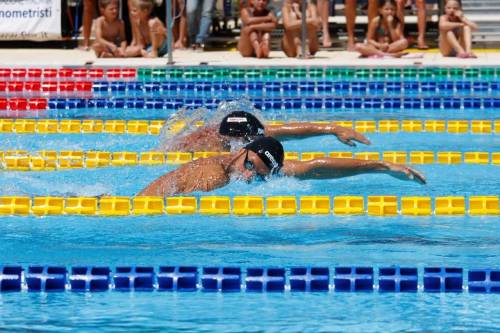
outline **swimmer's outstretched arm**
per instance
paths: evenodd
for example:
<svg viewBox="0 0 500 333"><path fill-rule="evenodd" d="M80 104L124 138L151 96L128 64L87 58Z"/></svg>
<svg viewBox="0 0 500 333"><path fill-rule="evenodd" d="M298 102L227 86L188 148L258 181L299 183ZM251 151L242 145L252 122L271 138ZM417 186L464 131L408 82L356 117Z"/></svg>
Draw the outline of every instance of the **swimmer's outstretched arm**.
<svg viewBox="0 0 500 333"><path fill-rule="evenodd" d="M278 139L282 139L287 137L308 136L331 134L335 135L343 143L351 146L355 146L355 141L369 145L370 141L363 135L351 129L344 127L331 124L318 124L306 122L292 122L281 125L265 126L265 135L274 137Z"/></svg>
<svg viewBox="0 0 500 333"><path fill-rule="evenodd" d="M285 161L282 171L285 175L292 176L303 179L322 179L337 178L366 173L385 173L401 179L406 179L414 180L423 184L427 183L424 176L421 173L414 169L404 165L381 161L364 160L340 158L319 158L309 161Z"/></svg>

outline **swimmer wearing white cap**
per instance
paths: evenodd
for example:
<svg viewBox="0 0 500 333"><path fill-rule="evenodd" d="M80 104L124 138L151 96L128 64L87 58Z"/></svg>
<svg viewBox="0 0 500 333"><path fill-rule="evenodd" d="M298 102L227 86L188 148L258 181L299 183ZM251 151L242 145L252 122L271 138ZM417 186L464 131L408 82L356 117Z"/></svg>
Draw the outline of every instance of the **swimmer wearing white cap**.
<svg viewBox="0 0 500 333"><path fill-rule="evenodd" d="M227 156L218 156L203 158L184 164L177 169L166 174L154 181L137 195L142 196L164 196L178 194L186 194L199 191L207 192L227 185L233 177L244 179L248 182L257 177L265 178L280 173L286 176L292 176L302 179L322 179L337 178L365 173L386 173L402 179L410 179L425 184L425 178L421 173L407 166L383 161L363 160L340 158L319 158L309 161L284 161L284 152L281 143L272 137L261 137L242 148L237 152Z"/></svg>

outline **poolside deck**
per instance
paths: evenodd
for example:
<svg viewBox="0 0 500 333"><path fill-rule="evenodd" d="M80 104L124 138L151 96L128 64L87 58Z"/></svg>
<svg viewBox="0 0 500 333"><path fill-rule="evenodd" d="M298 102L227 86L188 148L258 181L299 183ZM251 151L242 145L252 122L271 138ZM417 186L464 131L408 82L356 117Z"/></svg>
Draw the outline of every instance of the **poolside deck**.
<svg viewBox="0 0 500 333"><path fill-rule="evenodd" d="M216 51L196 52L189 50L183 50L174 52L174 59L175 65L180 66L205 64L218 66L285 66L321 66L325 65L332 66L376 66L380 65L387 66L428 65L441 66L500 66L500 50L476 50L477 59L467 59L447 58L443 57L435 50L422 53L423 57L415 59L360 59L357 53L344 51L320 51L314 59L304 60L287 58L283 52L277 51L271 52L271 59L242 58L237 51ZM164 66L167 62L167 58L150 59L138 58L116 59L97 59L93 52L88 52L76 49L72 50L36 49L0 49L0 65L5 66L82 66L86 65L101 66ZM419 51L409 50L414 54Z"/></svg>

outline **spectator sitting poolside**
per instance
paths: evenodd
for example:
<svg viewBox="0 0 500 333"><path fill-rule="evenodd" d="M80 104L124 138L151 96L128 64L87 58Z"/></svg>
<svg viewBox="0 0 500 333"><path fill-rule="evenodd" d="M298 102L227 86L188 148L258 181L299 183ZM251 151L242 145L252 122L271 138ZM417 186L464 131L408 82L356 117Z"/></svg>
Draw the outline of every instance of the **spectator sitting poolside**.
<svg viewBox="0 0 500 333"><path fill-rule="evenodd" d="M459 58L477 58L477 56L473 53L471 48L472 40L472 31L477 29L478 25L465 17L463 13L461 4L459 0L447 0L445 3L445 14L441 16L439 21L440 39L439 47L442 55L451 57L455 56Z"/></svg>
<svg viewBox="0 0 500 333"><path fill-rule="evenodd" d="M268 0L253 0L246 6L241 9L240 13L243 24L238 45L238 50L243 57L247 57L268 58L270 50L270 32L276 28L277 20L272 10L267 9Z"/></svg>
<svg viewBox="0 0 500 333"><path fill-rule="evenodd" d="M301 2L307 0L284 0L282 11L284 30L284 35L282 41L282 48L285 54L289 57L302 57L302 50L301 33L302 21ZM317 36L317 33L320 27L320 21L317 15L317 9L315 4L311 2L308 2L306 12L306 22L307 32L304 58L310 58L319 50L319 44Z"/></svg>
<svg viewBox="0 0 500 333"><path fill-rule="evenodd" d="M361 43L356 44L356 49L363 57L400 57L403 55L402 51L409 45L403 34L402 25L398 17L395 16L396 10L396 5L395 0L380 0L379 15L376 17L369 23L367 35L367 42L363 44Z"/></svg>
<svg viewBox="0 0 500 333"><path fill-rule="evenodd" d="M165 27L159 18L151 18L150 16L154 6L154 2L151 0L132 0L131 3L130 13L132 29L132 41L130 45L126 50L126 56L132 57L136 57L140 56L145 57L163 57L168 51L167 32Z"/></svg>
<svg viewBox="0 0 500 333"><path fill-rule="evenodd" d="M125 26L123 20L118 19L118 0L99 0L99 7L102 14L103 15L96 20L96 40L93 47L97 57L124 57L127 44L125 34Z"/></svg>

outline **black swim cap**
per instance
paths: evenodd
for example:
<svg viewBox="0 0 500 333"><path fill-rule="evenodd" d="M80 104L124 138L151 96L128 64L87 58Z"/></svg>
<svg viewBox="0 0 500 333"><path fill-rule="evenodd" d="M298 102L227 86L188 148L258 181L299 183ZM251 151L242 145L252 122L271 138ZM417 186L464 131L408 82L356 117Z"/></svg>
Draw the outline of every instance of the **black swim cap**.
<svg viewBox="0 0 500 333"><path fill-rule="evenodd" d="M251 142L244 147L246 149L252 151L258 155L263 162L270 170L270 174L274 174L278 172L283 165L284 155L284 150L282 144L277 140L271 137L261 137Z"/></svg>
<svg viewBox="0 0 500 333"><path fill-rule="evenodd" d="M264 127L262 123L253 115L247 112L243 111L236 111L229 114L223 118L220 125L219 132L222 135L236 137L243 137L247 138L264 135Z"/></svg>

